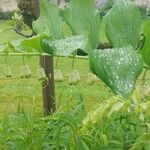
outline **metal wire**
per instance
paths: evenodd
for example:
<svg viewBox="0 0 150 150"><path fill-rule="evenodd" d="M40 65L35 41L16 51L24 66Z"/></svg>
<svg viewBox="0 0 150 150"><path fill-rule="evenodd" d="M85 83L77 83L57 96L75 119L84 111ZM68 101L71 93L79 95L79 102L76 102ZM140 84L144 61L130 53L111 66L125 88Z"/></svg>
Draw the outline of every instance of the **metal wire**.
<svg viewBox="0 0 150 150"><path fill-rule="evenodd" d="M9 56L18 56L22 57L29 56L39 56L37 57L42 56L50 56L52 55L50 55L46 53L41 53L43 54L39 53L0 53L0 56L5 56L7 58ZM70 58L83 59L87 60L90 58L87 56L67 56L69 57L61 56L53 56L54 57ZM20 80L18 79L22 80L26 78L16 77L8 78L4 77L6 78L0 78L0 80L17 80L15 79ZM28 79L34 79L38 78L35 76L33 76ZM145 79L146 82L147 80L150 84L150 79ZM137 81L141 82L142 79L137 79ZM147 68L148 69L145 65L144 68Z"/></svg>
<svg viewBox="0 0 150 150"><path fill-rule="evenodd" d="M52 56L50 55L46 53L41 53L43 54L39 53L0 53L0 56L46 56L44 55L48 56ZM58 57L71 58L84 59L89 59L88 56L67 56L69 57L61 56L53 56L54 57Z"/></svg>

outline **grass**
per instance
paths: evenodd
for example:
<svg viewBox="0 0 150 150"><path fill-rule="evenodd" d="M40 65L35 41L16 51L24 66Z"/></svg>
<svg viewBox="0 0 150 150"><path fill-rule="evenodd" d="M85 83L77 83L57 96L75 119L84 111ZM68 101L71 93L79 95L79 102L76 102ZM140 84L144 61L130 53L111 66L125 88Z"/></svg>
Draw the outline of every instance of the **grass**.
<svg viewBox="0 0 150 150"><path fill-rule="evenodd" d="M20 79L19 74L19 72L21 64L21 58L11 57L11 60L10 57L8 63L11 67L13 72L13 77L19 79L8 79L4 76L3 71L0 74L0 86L1 90L0 91L3 94L0 94L0 103L3 103L3 107L0 109L5 111L7 107L7 106L9 102L10 107L8 109L11 107L15 110L17 105L18 105L18 99L19 101L22 97L25 104L26 102L28 106L31 103L32 106L32 101L35 96L36 96L36 102L37 106L42 108L41 88L41 84L37 79L36 71L39 66L38 61L39 63L39 61L38 57L26 58L25 63L29 65L32 71L32 74L33 78L31 79ZM64 81L60 83L56 83L56 94L57 100L62 101L66 99L68 93L72 91L72 90L79 91L83 94L87 104L92 105L96 102L109 98L110 95L112 95L102 82L98 82L93 84L91 86L87 84L87 75L89 71L88 66L88 62L85 60L80 60L76 62L76 67L82 79L79 83L78 85L74 86L69 85L68 82L68 75L70 71L71 73L71 67L72 59L69 59L61 58L59 62L59 68L62 72L65 78ZM0 64L4 64L4 59L5 58L1 59ZM5 65L1 65L1 70L3 70ZM61 99L59 99L60 96L63 91L63 93L61 97Z"/></svg>

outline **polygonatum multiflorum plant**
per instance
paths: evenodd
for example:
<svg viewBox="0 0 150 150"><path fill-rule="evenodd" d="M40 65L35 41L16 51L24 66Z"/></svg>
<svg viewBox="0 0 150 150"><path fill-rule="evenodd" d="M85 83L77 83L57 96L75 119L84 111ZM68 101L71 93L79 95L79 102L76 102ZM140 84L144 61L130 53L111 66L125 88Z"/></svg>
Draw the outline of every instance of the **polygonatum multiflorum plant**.
<svg viewBox="0 0 150 150"><path fill-rule="evenodd" d="M89 58L89 62L91 71L99 77L104 83L110 87L115 94L120 95L126 99L133 91L135 87L137 78L141 73L143 68L143 64L150 65L150 28L150 21L146 24L143 31L142 30L141 25L142 21L140 12L137 6L132 2L128 0L116 0L111 10L102 18L101 17L99 12L96 8L95 0L71 0L68 4L65 9L62 10L55 5L50 3L48 0L40 0L40 15L38 20L34 21L32 26L34 31L37 35L29 39L23 40L19 42L11 42L8 44L15 49L21 51L26 51L30 52L37 51L41 53L47 53L54 56L57 55L61 55L66 56L75 55L77 49L82 49L88 54ZM109 49L102 50L97 48L99 44L100 40L100 30L101 19L106 23L106 33L108 40L113 48ZM64 25L72 32L72 36L67 37L64 31ZM144 42L141 42L141 34L145 35L144 36Z"/></svg>

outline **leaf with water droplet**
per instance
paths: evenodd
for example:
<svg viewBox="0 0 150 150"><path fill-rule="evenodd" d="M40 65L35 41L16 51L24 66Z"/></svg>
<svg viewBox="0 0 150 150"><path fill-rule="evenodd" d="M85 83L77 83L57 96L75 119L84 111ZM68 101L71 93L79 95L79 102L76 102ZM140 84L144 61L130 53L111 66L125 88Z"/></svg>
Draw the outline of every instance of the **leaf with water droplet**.
<svg viewBox="0 0 150 150"><path fill-rule="evenodd" d="M142 71L143 66L142 59L140 54L136 53L131 46L127 46L129 47L118 48L102 50L97 49L92 52L94 53L90 53L89 58L90 56L90 65L91 71L95 74L112 89L113 92L124 97L125 98L129 96L132 92L133 91L135 86L136 80Z"/></svg>
<svg viewBox="0 0 150 150"><path fill-rule="evenodd" d="M141 27L141 17L140 12L137 6L132 2L128 0L116 0L114 5L112 9L107 13L105 17L106 27L106 34L109 40L113 47L120 47L125 46L129 44L130 45L135 49L138 47L140 41Z"/></svg>
<svg viewBox="0 0 150 150"><path fill-rule="evenodd" d="M52 52L50 53L57 56L59 55L60 56L68 56L72 54L78 49L82 49L82 50L86 49L88 41L86 37L87 36L81 35L77 36L75 36L64 39L56 40L52 41L52 40L47 41L47 47L49 47L49 51L48 48L46 52L48 53Z"/></svg>

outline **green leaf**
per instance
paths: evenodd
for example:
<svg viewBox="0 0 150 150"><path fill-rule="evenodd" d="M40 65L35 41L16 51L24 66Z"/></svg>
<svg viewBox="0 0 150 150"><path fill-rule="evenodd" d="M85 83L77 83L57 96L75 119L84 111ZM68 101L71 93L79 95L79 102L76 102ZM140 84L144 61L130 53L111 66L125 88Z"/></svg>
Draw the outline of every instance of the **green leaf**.
<svg viewBox="0 0 150 150"><path fill-rule="evenodd" d="M74 35L83 34L83 33L88 35L89 43L89 50L96 49L99 42L100 28L100 15L96 9L95 1L93 0L72 0L69 2L69 6L62 12L62 14L66 22L69 26L71 28L72 32Z"/></svg>
<svg viewBox="0 0 150 150"><path fill-rule="evenodd" d="M144 32L145 40L144 45L141 52L142 52L142 55L144 60L146 64L150 66L150 20L145 24L144 28Z"/></svg>
<svg viewBox="0 0 150 150"><path fill-rule="evenodd" d="M75 135L75 139L76 149L79 150L89 150L88 146L87 145L79 136L80 135Z"/></svg>
<svg viewBox="0 0 150 150"><path fill-rule="evenodd" d="M40 44L41 38L42 40L45 36L46 38L46 35L38 35L36 36L35 36L31 38L22 40L12 41L9 42L9 46L17 51L22 52L36 52L34 51L42 52L42 49Z"/></svg>
<svg viewBox="0 0 150 150"><path fill-rule="evenodd" d="M23 42L22 40L21 47L22 47L24 51L29 52L35 52L33 51L43 52L43 50L42 50L40 42L43 37L46 37L46 35L38 35L31 38L27 39L26 38Z"/></svg>
<svg viewBox="0 0 150 150"><path fill-rule="evenodd" d="M93 73L95 74L111 88L113 92L124 97L125 98L129 96L132 92L134 89L136 80L142 71L143 65L141 56L137 53L135 52L131 46L127 46L129 47L119 48L118 48L103 50L94 50L94 52L92 53L90 53L90 66Z"/></svg>
<svg viewBox="0 0 150 150"><path fill-rule="evenodd" d="M68 38L59 40L55 40L53 41L49 39L45 39L44 42L42 39L42 44L41 44L44 51L45 52L49 54L52 54L62 56L68 56L72 54L78 49L83 49L83 50L87 47L87 43L88 41L85 36L81 35L79 36L70 37Z"/></svg>
<svg viewBox="0 0 150 150"><path fill-rule="evenodd" d="M52 4L46 0L40 0L40 16L38 20L34 22L33 23L33 28L35 32L35 33L40 34L45 34L49 36L50 36L55 39L59 39L64 37L63 35L63 31L62 26L63 28L63 22L61 16L59 15L60 11L58 7L56 5Z"/></svg>
<svg viewBox="0 0 150 150"><path fill-rule="evenodd" d="M129 1L130 0L116 0L114 5L112 9L108 12L105 17L106 27L106 34L109 40L113 47L120 47L128 45L130 45L135 49L137 48L140 40L140 36L141 32L140 33L141 27L141 17L140 12L138 8L134 3Z"/></svg>

